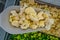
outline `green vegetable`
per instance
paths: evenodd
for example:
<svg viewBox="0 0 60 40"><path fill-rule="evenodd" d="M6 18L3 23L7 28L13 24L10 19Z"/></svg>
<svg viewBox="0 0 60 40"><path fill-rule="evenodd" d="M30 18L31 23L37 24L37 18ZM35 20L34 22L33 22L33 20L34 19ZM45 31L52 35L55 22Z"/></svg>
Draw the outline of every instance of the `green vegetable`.
<svg viewBox="0 0 60 40"><path fill-rule="evenodd" d="M39 32L31 32L31 33L20 34L14 35L12 34L10 35L10 39L8 40L59 40L60 38L56 37L52 35L47 34Z"/></svg>

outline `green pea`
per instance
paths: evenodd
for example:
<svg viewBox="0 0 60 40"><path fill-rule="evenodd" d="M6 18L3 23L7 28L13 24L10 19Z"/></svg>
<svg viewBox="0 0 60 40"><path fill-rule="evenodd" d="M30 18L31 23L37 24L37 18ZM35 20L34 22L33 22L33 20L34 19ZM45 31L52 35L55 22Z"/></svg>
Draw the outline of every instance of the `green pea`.
<svg viewBox="0 0 60 40"><path fill-rule="evenodd" d="M50 38L53 38L53 36L50 36Z"/></svg>
<svg viewBox="0 0 60 40"><path fill-rule="evenodd" d="M38 36L41 36L41 33L39 33Z"/></svg>
<svg viewBox="0 0 60 40"><path fill-rule="evenodd" d="M24 34L24 38L25 37L28 35Z"/></svg>
<svg viewBox="0 0 60 40"><path fill-rule="evenodd" d="M25 39L20 39L23 40Z"/></svg>
<svg viewBox="0 0 60 40"><path fill-rule="evenodd" d="M34 36L31 36L31 38L34 38Z"/></svg>
<svg viewBox="0 0 60 40"><path fill-rule="evenodd" d="M42 39L45 40L47 39Z"/></svg>
<svg viewBox="0 0 60 40"><path fill-rule="evenodd" d="M20 39L21 37L19 35L15 38Z"/></svg>
<svg viewBox="0 0 60 40"><path fill-rule="evenodd" d="M55 38L55 40L60 40L57 38Z"/></svg>

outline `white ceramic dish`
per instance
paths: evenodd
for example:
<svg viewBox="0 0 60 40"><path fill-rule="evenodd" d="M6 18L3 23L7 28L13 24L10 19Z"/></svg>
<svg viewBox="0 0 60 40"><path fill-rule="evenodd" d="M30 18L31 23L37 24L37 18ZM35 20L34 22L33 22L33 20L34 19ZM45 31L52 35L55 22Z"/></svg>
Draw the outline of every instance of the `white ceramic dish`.
<svg viewBox="0 0 60 40"><path fill-rule="evenodd" d="M12 27L9 22L9 15L11 10L19 10L20 8L20 6L11 6L9 7L3 11L0 15L0 26L7 32L11 34L20 34L29 32L38 31L44 30L44 28L39 28L35 30L31 29L23 30L20 28Z"/></svg>

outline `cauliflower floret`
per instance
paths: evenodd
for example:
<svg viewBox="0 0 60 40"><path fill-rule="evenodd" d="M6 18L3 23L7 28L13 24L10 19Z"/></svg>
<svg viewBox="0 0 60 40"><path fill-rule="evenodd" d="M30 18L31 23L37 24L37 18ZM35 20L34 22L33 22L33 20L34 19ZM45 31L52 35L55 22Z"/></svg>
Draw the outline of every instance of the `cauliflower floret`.
<svg viewBox="0 0 60 40"><path fill-rule="evenodd" d="M39 21L39 27L44 27L45 25L45 21Z"/></svg>
<svg viewBox="0 0 60 40"><path fill-rule="evenodd" d="M47 26L49 24L50 25L54 24L54 19L50 19L52 18L48 19L50 18L46 19L45 21Z"/></svg>
<svg viewBox="0 0 60 40"><path fill-rule="evenodd" d="M18 16L17 12L14 10L13 9L10 13L14 16Z"/></svg>
<svg viewBox="0 0 60 40"><path fill-rule="evenodd" d="M27 14L31 14L32 13L36 14L36 11L31 7L29 7L25 9L25 13Z"/></svg>
<svg viewBox="0 0 60 40"><path fill-rule="evenodd" d="M42 16L43 12L44 11L42 11L38 13L38 15Z"/></svg>
<svg viewBox="0 0 60 40"><path fill-rule="evenodd" d="M19 15L20 19L23 19L24 17L24 20L26 15L23 13L24 14Z"/></svg>
<svg viewBox="0 0 60 40"><path fill-rule="evenodd" d="M35 0L28 0L29 4L34 5L35 4Z"/></svg>
<svg viewBox="0 0 60 40"><path fill-rule="evenodd" d="M46 30L50 30L51 29L51 25L46 25L45 29L46 27Z"/></svg>
<svg viewBox="0 0 60 40"><path fill-rule="evenodd" d="M44 19L43 15L42 17L43 12L39 12L38 15L37 15L39 20Z"/></svg>
<svg viewBox="0 0 60 40"><path fill-rule="evenodd" d="M47 25L45 26L46 30L50 30L51 29L51 25Z"/></svg>
<svg viewBox="0 0 60 40"><path fill-rule="evenodd" d="M25 17L23 17L19 19L23 21L24 19L25 21Z"/></svg>
<svg viewBox="0 0 60 40"><path fill-rule="evenodd" d="M50 13L50 11L45 10L45 14L49 16L51 16Z"/></svg>
<svg viewBox="0 0 60 40"><path fill-rule="evenodd" d="M54 20L52 19L48 19L44 20L46 21L46 28L45 26L46 30L50 30L51 29L51 25L54 24Z"/></svg>
<svg viewBox="0 0 60 40"><path fill-rule="evenodd" d="M14 21L10 24L12 24L12 26L19 27L19 22L18 21Z"/></svg>
<svg viewBox="0 0 60 40"><path fill-rule="evenodd" d="M45 18L49 18L48 14L44 13L43 14L44 19Z"/></svg>
<svg viewBox="0 0 60 40"><path fill-rule="evenodd" d="M29 27L30 23L28 20L23 20L25 21L21 20L18 22L22 25L20 25L21 29L27 29Z"/></svg>
<svg viewBox="0 0 60 40"><path fill-rule="evenodd" d="M38 27L37 22L30 22L30 28L35 29L39 28Z"/></svg>
<svg viewBox="0 0 60 40"><path fill-rule="evenodd" d="M30 16L30 19L35 22L39 21L37 17Z"/></svg>
<svg viewBox="0 0 60 40"><path fill-rule="evenodd" d="M28 20L24 20L24 21L25 22L20 25L22 29L27 29L28 28L30 24Z"/></svg>
<svg viewBox="0 0 60 40"><path fill-rule="evenodd" d="M14 17L13 15L10 15L9 21L12 22Z"/></svg>
<svg viewBox="0 0 60 40"><path fill-rule="evenodd" d="M9 21L12 22L13 21L10 17Z"/></svg>
<svg viewBox="0 0 60 40"><path fill-rule="evenodd" d="M22 21L22 23L25 19L26 21L25 14L19 15L20 17L20 21Z"/></svg>
<svg viewBox="0 0 60 40"><path fill-rule="evenodd" d="M23 17L22 20L25 20L25 17Z"/></svg>
<svg viewBox="0 0 60 40"><path fill-rule="evenodd" d="M10 15L10 18L14 18L16 16Z"/></svg>
<svg viewBox="0 0 60 40"><path fill-rule="evenodd" d="M19 20L19 24L23 24L23 20Z"/></svg>
<svg viewBox="0 0 60 40"><path fill-rule="evenodd" d="M28 7L26 3L25 2L23 7L20 6L20 14L19 12L20 15L23 14L24 11L26 7Z"/></svg>
<svg viewBox="0 0 60 40"><path fill-rule="evenodd" d="M30 28L35 29L37 29L38 26L34 24L30 26Z"/></svg>
<svg viewBox="0 0 60 40"><path fill-rule="evenodd" d="M21 17L19 21L19 24L23 24L26 19L24 18L26 17Z"/></svg>
<svg viewBox="0 0 60 40"><path fill-rule="evenodd" d="M15 20L18 21L19 19L19 17L17 16L10 15L10 17L9 21L11 22Z"/></svg>
<svg viewBox="0 0 60 40"><path fill-rule="evenodd" d="M23 21L26 23L30 23L29 22L27 19Z"/></svg>
<svg viewBox="0 0 60 40"><path fill-rule="evenodd" d="M49 22L50 24L54 24L54 19L50 19Z"/></svg>
<svg viewBox="0 0 60 40"><path fill-rule="evenodd" d="M33 12L30 16L29 14L30 19L35 22L35 21L39 21L39 20L37 16L38 15L33 15Z"/></svg>
<svg viewBox="0 0 60 40"><path fill-rule="evenodd" d="M24 24L20 25L21 29L26 29L30 26L27 24Z"/></svg>
<svg viewBox="0 0 60 40"><path fill-rule="evenodd" d="M19 20L19 18L20 17L16 16L12 19L17 20Z"/></svg>
<svg viewBox="0 0 60 40"><path fill-rule="evenodd" d="M30 19L29 15L24 16L27 18L25 19Z"/></svg>

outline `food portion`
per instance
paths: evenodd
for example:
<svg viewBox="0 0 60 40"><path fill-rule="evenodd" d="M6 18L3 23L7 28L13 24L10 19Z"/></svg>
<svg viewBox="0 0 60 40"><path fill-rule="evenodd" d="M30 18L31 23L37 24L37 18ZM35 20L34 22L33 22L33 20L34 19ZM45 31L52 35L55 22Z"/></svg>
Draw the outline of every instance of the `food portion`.
<svg viewBox="0 0 60 40"><path fill-rule="evenodd" d="M39 32L33 32L29 33L21 34L13 35L15 34L11 35L10 36L8 40L60 40L60 38L56 37L52 35L47 34Z"/></svg>
<svg viewBox="0 0 60 40"><path fill-rule="evenodd" d="M47 33L48 34L54 35L60 37L60 9L57 8L53 6L53 7L46 4L42 5L35 2L34 2L34 0L31 1L31 0L22 0L20 1L20 6L25 6L20 8L20 13L18 13L16 15L18 14L18 15L20 15L20 16L18 16L18 18L16 16L13 16L15 13L13 13L13 15L10 15L10 19L9 20L12 26L14 26L14 25L12 25L12 23L15 24L13 23L14 22L14 20L17 21L16 24L18 24L18 25L15 25L15 27L19 27L23 29L32 28L33 29L41 28L42 27L46 28L47 30L43 30L41 32ZM24 27L24 25L27 26L25 24L28 24L29 25L29 27ZM27 21L27 23L25 23L22 20L26 20ZM48 27L48 24L50 24L51 23L52 25L51 26L49 25L49 27ZM48 11L47 12L44 12L42 10ZM30 12L33 11L31 14L27 12ZM21 24L23 24L23 28ZM50 21L48 21L48 18ZM16 10L14 10L16 12ZM21 15L22 13L23 15ZM27 16L26 14L28 14ZM36 21L38 21L37 23ZM49 19L52 18L52 19ZM47 22L50 22L50 23ZM33 2L31 3L31 2ZM22 16L24 16L22 17ZM32 19L32 18L34 18ZM33 20L31 21L31 20ZM17 22L19 22L17 23ZM23 10L23 11L22 10ZM29 10L29 11L28 11ZM21 18L20 17L21 17ZM16 20L15 19L16 19ZM27 19L27 20L26 19ZM53 21L54 20L54 21ZM34 26L34 27L33 27Z"/></svg>
<svg viewBox="0 0 60 40"><path fill-rule="evenodd" d="M9 20L12 26L16 27L20 27L22 29L26 29L31 28L31 29L44 28L47 30L47 27L49 31L51 28L50 26L55 22L51 22L50 23L51 19L53 20L51 21L55 21L51 18L50 15L47 14L51 14L47 11L42 9L38 12L39 11L35 11L37 10L32 7L27 7L29 6L25 7L26 4L24 4L24 6L20 8L20 11L18 13L16 10L12 10L10 13L10 19Z"/></svg>
<svg viewBox="0 0 60 40"><path fill-rule="evenodd" d="M42 32L60 37L60 8L55 7L47 4L42 5L35 2L34 2L34 0L32 1L33 3L31 3L31 1L28 1L28 0L22 0L22 1L20 1L20 5L23 5L25 2L28 6L34 7L34 8L37 8L37 11L41 9L48 10L48 13L50 11L50 14L52 19L53 18L54 19L54 24L53 23L50 30L44 30L40 32ZM39 9L39 8L41 8ZM45 14L44 15L45 16ZM49 14L48 15L49 15ZM47 16L46 17L47 17Z"/></svg>

